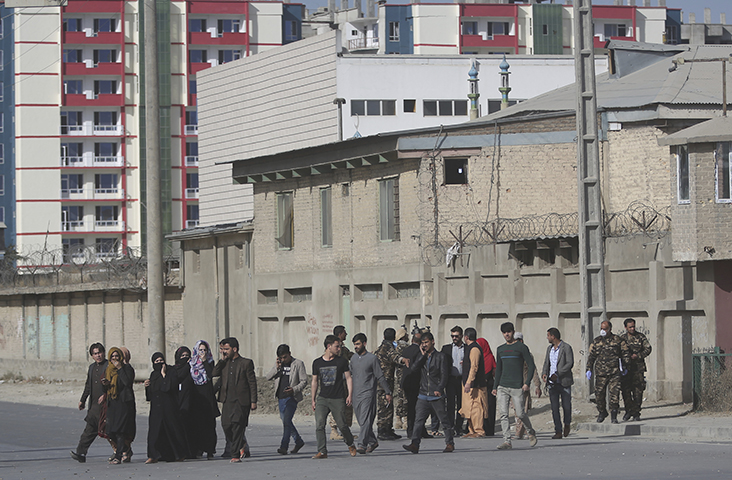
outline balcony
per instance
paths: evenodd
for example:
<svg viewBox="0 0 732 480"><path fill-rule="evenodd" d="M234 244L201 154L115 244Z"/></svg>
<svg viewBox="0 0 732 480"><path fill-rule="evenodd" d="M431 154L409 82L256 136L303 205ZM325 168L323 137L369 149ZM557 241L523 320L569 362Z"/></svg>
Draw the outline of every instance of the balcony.
<svg viewBox="0 0 732 480"><path fill-rule="evenodd" d="M608 41L611 40L634 41L634 37L618 36L605 37L604 35L597 35L593 37L594 49L605 49Z"/></svg>
<svg viewBox="0 0 732 480"><path fill-rule="evenodd" d="M124 65L120 62L107 62L94 64L93 60L89 59L82 62L67 62L63 63L63 75L67 76L72 75L123 75Z"/></svg>
<svg viewBox="0 0 732 480"><path fill-rule="evenodd" d="M60 163L62 167L121 167L125 165L124 156L114 156L110 157L94 156L91 152L87 152L80 156L60 156Z"/></svg>
<svg viewBox="0 0 732 480"><path fill-rule="evenodd" d="M95 220L94 224L95 226L95 231L117 231L123 228L123 222L119 220Z"/></svg>
<svg viewBox="0 0 732 480"><path fill-rule="evenodd" d="M185 159L185 165L188 167L198 167L199 163L198 156L186 156Z"/></svg>
<svg viewBox="0 0 732 480"><path fill-rule="evenodd" d="M197 124L195 125L185 125L185 134L188 135L198 135L198 126Z"/></svg>
<svg viewBox="0 0 732 480"><path fill-rule="evenodd" d="M79 136L118 136L123 135L123 130L121 125L98 125L85 124L81 125L62 125L60 131L60 135Z"/></svg>
<svg viewBox="0 0 732 480"><path fill-rule="evenodd" d="M379 38L367 37L362 37L358 38L349 40L348 47L349 51L366 50L371 50L379 48Z"/></svg>
<svg viewBox="0 0 732 480"><path fill-rule="evenodd" d="M116 199L122 199L122 195L120 195L119 189L115 187L111 188L95 188L94 193L94 199L100 199L98 200L109 199L113 200Z"/></svg>
<svg viewBox="0 0 732 480"><path fill-rule="evenodd" d="M495 35L491 36L485 35L462 35L462 43L463 47L482 47L505 48L515 48L517 39L516 35Z"/></svg>
<svg viewBox="0 0 732 480"><path fill-rule="evenodd" d="M61 189L61 199L84 199L84 192L83 188L78 188L74 189Z"/></svg>
<svg viewBox="0 0 732 480"><path fill-rule="evenodd" d="M193 228L198 227L199 223L199 220L186 220L186 224L185 228Z"/></svg>
<svg viewBox="0 0 732 480"><path fill-rule="evenodd" d="M211 32L189 32L189 45L224 45L241 46L246 45L248 33L233 32L218 33L215 31Z"/></svg>
<svg viewBox="0 0 732 480"><path fill-rule="evenodd" d="M120 107L124 106L124 97L120 94L94 94L91 92L83 94L64 94L64 106L111 106Z"/></svg>
<svg viewBox="0 0 732 480"><path fill-rule="evenodd" d="M185 198L188 199L198 199L199 197L199 189L197 188L186 188L185 191Z"/></svg>
<svg viewBox="0 0 732 480"><path fill-rule="evenodd" d="M214 65L213 63L205 62L200 63L198 62L189 62L189 74L193 75Z"/></svg>
<svg viewBox="0 0 732 480"><path fill-rule="evenodd" d="M61 227L62 231L85 231L85 226L83 220L76 221L62 221L62 225Z"/></svg>
<svg viewBox="0 0 732 480"><path fill-rule="evenodd" d="M73 44L91 44L120 45L124 42L123 32L95 32L91 29L86 29L85 31L77 32L63 32L63 41L64 45Z"/></svg>

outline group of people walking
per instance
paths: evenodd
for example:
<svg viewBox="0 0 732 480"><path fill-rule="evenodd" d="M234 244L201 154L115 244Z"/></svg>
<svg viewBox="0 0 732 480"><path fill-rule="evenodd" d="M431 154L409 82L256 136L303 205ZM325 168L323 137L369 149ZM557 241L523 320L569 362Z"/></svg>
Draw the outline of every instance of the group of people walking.
<svg viewBox="0 0 732 480"><path fill-rule="evenodd" d="M529 415L531 385L535 383L537 395L541 396L539 377L532 354L510 321L500 325L505 342L493 353L486 339L478 338L475 328L451 328L451 342L437 351L433 334L427 329L414 328L410 344L406 330L387 328L376 353L369 353L367 336L360 332L353 337L353 353L344 344L348 334L342 325L324 339L324 354L313 361L310 397L316 425L317 459L328 458L325 427L332 416L331 439L343 439L351 456L370 453L379 447L379 441L401 439L394 431L394 414L405 429L410 442L402 447L413 454L419 453L422 438L444 436L446 454L455 450L454 437L477 438L494 435L496 408L499 412L503 439L498 450L511 449L510 410L512 404L516 419L516 439L527 435L531 448L538 443ZM227 444L224 454L235 463L250 455L246 434L250 412L257 409L257 384L253 361L240 355L237 338L230 337L219 342L220 360L215 364L208 342L198 340L193 351L181 346L175 353L175 365L168 365L160 351L152 356L152 372L144 384L150 410L146 464L213 456L216 448L216 417L220 416ZM88 350L93 359L78 409L83 410L88 400L86 427L72 458L84 463L89 447L97 435L107 438L115 451L109 460L112 465L131 461L135 427L134 369L130 365L130 352L125 348L111 348L106 359L103 345L95 343ZM626 319L624 335L614 336L609 320L602 323L600 335L591 344L587 366L587 379L594 377L599 423L607 417L606 392L609 399L611 420L617 422L621 389L627 410L623 420L639 420L645 381L645 359L652 350L646 337L635 329L634 319ZM306 444L292 420L309 381L304 362L293 357L288 344L277 347L275 364L265 377L275 383L275 395L284 428L278 454L297 454ZM555 431L554 440L571 434L573 348L561 339L560 331L554 327L547 330L548 345L541 375L550 400ZM353 413L360 427L357 445L350 428Z"/></svg>

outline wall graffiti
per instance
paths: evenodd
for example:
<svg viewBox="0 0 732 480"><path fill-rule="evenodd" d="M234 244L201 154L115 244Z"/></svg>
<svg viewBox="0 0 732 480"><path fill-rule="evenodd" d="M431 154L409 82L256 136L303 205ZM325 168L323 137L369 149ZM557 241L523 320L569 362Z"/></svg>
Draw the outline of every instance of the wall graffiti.
<svg viewBox="0 0 732 480"><path fill-rule="evenodd" d="M313 347L317 345L319 338L319 330L318 326L317 321L310 313L306 320L306 331L308 339L309 346Z"/></svg>

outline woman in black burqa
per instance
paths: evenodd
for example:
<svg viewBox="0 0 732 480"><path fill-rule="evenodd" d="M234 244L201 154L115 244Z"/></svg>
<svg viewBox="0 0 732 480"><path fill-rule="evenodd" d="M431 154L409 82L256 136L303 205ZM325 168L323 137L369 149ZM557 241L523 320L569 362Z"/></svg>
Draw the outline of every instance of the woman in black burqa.
<svg viewBox="0 0 732 480"><path fill-rule="evenodd" d="M107 403L106 426L106 434L117 446L114 458L110 460L110 464L119 464L130 459L132 454L130 446L126 441L129 437L134 437L135 427L135 413L133 386L135 374L134 370L126 361L123 353L118 347L113 347L108 352L109 363L102 383L106 390Z"/></svg>
<svg viewBox="0 0 732 480"><path fill-rule="evenodd" d="M196 437L194 418L196 413L192 408L192 398L194 385L190 370L189 362L191 358L191 352L189 348L185 346L180 346L175 353L175 367L177 379L178 400L178 404L180 415L181 425L185 433L186 441L186 458L196 458L195 451L192 447L194 441Z"/></svg>
<svg viewBox="0 0 732 480"><path fill-rule="evenodd" d="M148 442L148 458L145 463L156 463L160 460L169 461L183 461L187 455L184 430L181 425L178 403L178 382L176 369L172 366L166 365L163 353L157 352L152 355L153 370L149 379L145 381L146 398L150 403Z"/></svg>

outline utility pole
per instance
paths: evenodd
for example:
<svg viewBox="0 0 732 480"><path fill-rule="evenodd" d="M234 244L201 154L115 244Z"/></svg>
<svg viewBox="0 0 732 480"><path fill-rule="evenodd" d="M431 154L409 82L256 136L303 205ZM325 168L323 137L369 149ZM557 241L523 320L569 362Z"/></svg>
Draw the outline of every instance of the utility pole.
<svg viewBox="0 0 732 480"><path fill-rule="evenodd" d="M581 306L581 322L583 341L583 367L587 366L587 358L593 337L594 325L598 325L607 318L606 309L603 230L603 218L600 183L599 141L598 137L595 70L593 35L592 6L591 0L575 0L573 9L574 13L574 50L577 96L576 124L577 132L578 215ZM583 381L585 398L589 398L591 383Z"/></svg>
<svg viewBox="0 0 732 480"><path fill-rule="evenodd" d="M149 353L166 352L164 298L163 255L163 235L160 172L160 120L159 83L158 72L157 9L156 0L144 0L144 39L146 147L146 196L147 218L146 226L147 232L147 286Z"/></svg>

